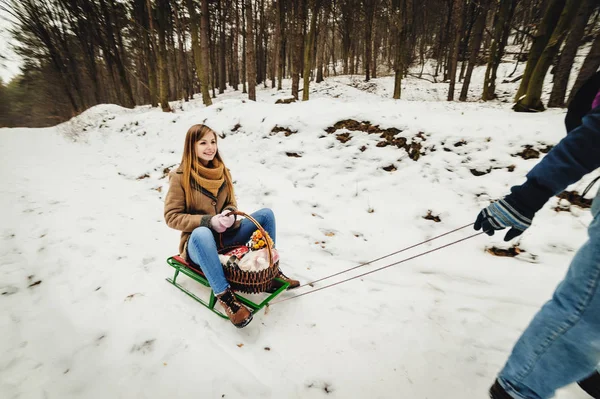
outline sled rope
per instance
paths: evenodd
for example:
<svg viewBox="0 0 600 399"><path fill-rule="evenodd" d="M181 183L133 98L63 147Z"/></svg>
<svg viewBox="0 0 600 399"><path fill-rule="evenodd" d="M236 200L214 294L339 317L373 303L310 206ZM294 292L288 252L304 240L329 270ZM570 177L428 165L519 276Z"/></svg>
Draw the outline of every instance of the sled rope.
<svg viewBox="0 0 600 399"><path fill-rule="evenodd" d="M431 253L440 250L467 240L485 233L482 231L444 245L438 247L396 262L383 266L378 268L350 278L308 291L300 294L271 303L269 306L287 301L292 299L297 298L310 294L344 283L391 267L408 261ZM459 230L467 226L463 227L455 230Z"/></svg>
<svg viewBox="0 0 600 399"><path fill-rule="evenodd" d="M297 288L299 288L319 282L323 281L325 280L356 269L376 262L406 251L440 238L458 231L470 226L472 226L472 222L468 224L463 226L439 235L418 243L404 248L392 253L380 257L358 265L353 267L325 277L303 284Z"/></svg>

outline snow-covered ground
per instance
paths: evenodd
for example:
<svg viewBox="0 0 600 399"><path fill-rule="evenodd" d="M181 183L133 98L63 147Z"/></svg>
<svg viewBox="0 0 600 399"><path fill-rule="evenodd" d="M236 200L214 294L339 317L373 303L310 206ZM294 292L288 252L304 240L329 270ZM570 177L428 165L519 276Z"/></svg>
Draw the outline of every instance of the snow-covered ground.
<svg viewBox="0 0 600 399"><path fill-rule="evenodd" d="M585 241L590 212L571 205L570 212L555 212L558 199L550 200L518 243L522 252L515 258L492 256L487 247L511 248L500 236L479 236L360 279L277 304L257 315L249 326L239 331L164 281L173 272L164 259L176 253L179 233L168 228L163 219L163 199L169 187L165 171L179 163L186 130L195 123L206 123L222 136L218 146L234 178L240 209L249 213L265 206L274 209L278 224L278 245L285 273L307 282L332 274L473 222L480 209L508 192L538 160L515 156L528 145L540 150L564 137L564 109L535 114L516 114L504 102L445 103L447 86L410 77L404 80L403 100L390 100L393 81L387 76L368 83L344 75L311 86L311 101L284 105L273 103L290 92L259 88L257 103L246 101L241 93L228 91L206 109L198 99L188 103L173 103L174 114L142 106L130 111L113 105L96 106L66 124L46 129L0 129L0 397L5 398L445 398L450 399L483 398L521 331L560 281L575 250ZM419 159L414 162L403 148L376 145L384 140L378 135L342 128L330 134L327 129L347 119L402 131L396 135L421 146ZM360 269L341 279L389 264L473 234L469 226L459 232ZM587 396L574 385L559 392L558 399L581 399ZM185 286L206 297L207 290L182 276ZM499 84L499 90L513 95L517 84ZM571 187L581 192L593 175ZM295 134L271 133L275 126L289 129ZM500 73L499 81L513 69L508 64ZM429 212L442 221L423 219ZM482 86L476 81L473 97Z"/></svg>

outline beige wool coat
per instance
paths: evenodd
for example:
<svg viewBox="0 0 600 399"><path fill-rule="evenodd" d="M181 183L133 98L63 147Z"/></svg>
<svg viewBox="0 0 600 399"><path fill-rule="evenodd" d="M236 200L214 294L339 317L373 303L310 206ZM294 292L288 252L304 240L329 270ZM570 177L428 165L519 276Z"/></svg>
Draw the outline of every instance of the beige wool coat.
<svg viewBox="0 0 600 399"><path fill-rule="evenodd" d="M221 186L216 196L201 187L193 188L193 198L191 204L187 205L182 182L182 178L183 174L180 168L169 173L170 186L165 199L164 216L167 225L172 228L182 232L179 247L180 256L187 260L187 242L193 230L201 226L212 229L210 220L213 216L227 210L237 210L237 203L234 195L230 195L226 182ZM240 221L237 221L228 231L239 228Z"/></svg>

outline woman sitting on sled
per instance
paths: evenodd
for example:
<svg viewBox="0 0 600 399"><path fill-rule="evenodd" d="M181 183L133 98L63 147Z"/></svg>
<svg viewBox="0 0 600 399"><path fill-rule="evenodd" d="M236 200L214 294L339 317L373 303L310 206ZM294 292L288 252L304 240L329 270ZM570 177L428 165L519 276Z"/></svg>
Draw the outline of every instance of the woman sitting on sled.
<svg viewBox="0 0 600 399"><path fill-rule="evenodd" d="M170 187L165 200L164 217L169 227L182 231L179 249L180 255L185 259L198 265L205 275L219 302L234 325L239 328L246 326L252 319L252 313L236 299L226 279L218 255L218 249L235 245L242 245L249 241L256 227L248 218L237 222L234 215L227 215L232 211L237 211L231 176L224 164L217 147L217 136L209 127L202 125L194 125L187 132L181 164L178 169L170 173ZM274 241L276 240L276 226L273 212L266 207L250 215L259 222ZM290 283L290 288L299 287L299 282L287 277L280 271L278 277Z"/></svg>

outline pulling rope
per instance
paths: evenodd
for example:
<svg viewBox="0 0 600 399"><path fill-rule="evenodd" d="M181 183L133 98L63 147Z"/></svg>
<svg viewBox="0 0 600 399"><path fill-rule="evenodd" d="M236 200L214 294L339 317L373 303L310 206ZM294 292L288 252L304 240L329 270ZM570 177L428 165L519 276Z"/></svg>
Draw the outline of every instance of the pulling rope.
<svg viewBox="0 0 600 399"><path fill-rule="evenodd" d="M463 226L421 242L399 250L395 252L389 254L360 264L356 266L325 277L318 279L308 283L303 284L297 288L299 288L319 282L359 268L376 262L397 254L401 253L432 241L463 229L467 227L472 226L472 222L468 224Z"/></svg>
<svg viewBox="0 0 600 399"><path fill-rule="evenodd" d="M385 266L378 268L356 276L318 288L287 298L274 302L266 306L271 306L275 304L281 303L289 300L320 291L321 290L359 278L408 261L442 249L483 234L484 232L482 231L452 242L427 251ZM452 231L453 232L459 230L470 225L471 224ZM446 235L452 233L450 232L440 236ZM422 243L415 245L415 246L423 244ZM329 276L328 278L333 276Z"/></svg>

